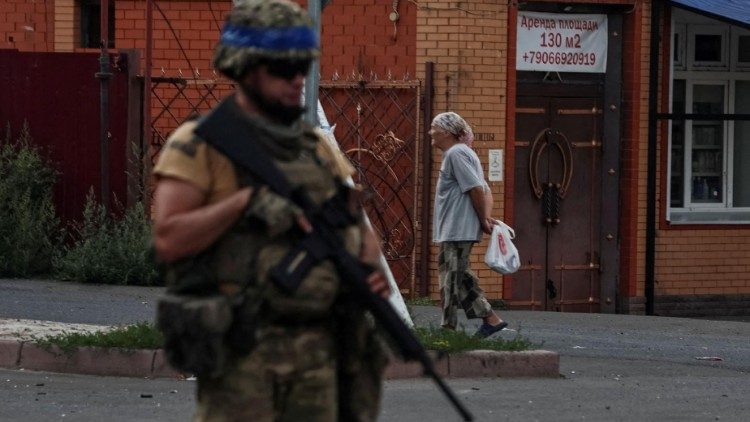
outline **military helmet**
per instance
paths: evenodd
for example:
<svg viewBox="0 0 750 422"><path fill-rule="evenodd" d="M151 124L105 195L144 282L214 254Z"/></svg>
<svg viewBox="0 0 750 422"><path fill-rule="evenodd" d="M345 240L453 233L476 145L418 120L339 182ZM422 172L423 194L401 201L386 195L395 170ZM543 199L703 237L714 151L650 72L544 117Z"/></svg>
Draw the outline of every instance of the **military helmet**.
<svg viewBox="0 0 750 422"><path fill-rule="evenodd" d="M214 53L213 62L214 67L230 78L238 81L252 66L268 60L308 60L319 56L318 37L310 17L299 5L289 0L237 0L227 17Z"/></svg>

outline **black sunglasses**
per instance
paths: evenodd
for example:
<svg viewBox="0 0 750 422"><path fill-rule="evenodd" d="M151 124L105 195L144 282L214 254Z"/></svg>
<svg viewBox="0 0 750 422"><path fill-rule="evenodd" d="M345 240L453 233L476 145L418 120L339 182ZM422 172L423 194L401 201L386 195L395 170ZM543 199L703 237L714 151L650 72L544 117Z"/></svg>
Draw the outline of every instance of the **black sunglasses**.
<svg viewBox="0 0 750 422"><path fill-rule="evenodd" d="M267 71L272 76L291 81L298 75L307 75L310 69L311 60L307 59L308 60L273 60L265 63Z"/></svg>

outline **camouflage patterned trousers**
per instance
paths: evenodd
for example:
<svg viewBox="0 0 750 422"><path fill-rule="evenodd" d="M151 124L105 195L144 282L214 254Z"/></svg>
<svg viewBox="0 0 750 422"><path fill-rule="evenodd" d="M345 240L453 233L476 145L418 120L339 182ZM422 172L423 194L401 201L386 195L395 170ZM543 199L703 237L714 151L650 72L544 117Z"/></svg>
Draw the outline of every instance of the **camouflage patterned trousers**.
<svg viewBox="0 0 750 422"><path fill-rule="evenodd" d="M459 242L441 242L438 260L439 266L439 282L441 293L441 299L443 312L441 326L448 328L455 329L457 325L457 310L459 306L464 310L466 317L470 319L488 317L492 311L491 307L478 283L479 281L475 274L469 269L469 261L471 249L474 243L470 241L463 241Z"/></svg>
<svg viewBox="0 0 750 422"><path fill-rule="evenodd" d="M337 382L333 338L328 328L304 325L297 327L270 327L259 331L257 345L249 355L235 359L224 376L213 379L198 379L197 411L195 417L196 422L218 422L243 421L266 422L293 421L337 422Z"/></svg>

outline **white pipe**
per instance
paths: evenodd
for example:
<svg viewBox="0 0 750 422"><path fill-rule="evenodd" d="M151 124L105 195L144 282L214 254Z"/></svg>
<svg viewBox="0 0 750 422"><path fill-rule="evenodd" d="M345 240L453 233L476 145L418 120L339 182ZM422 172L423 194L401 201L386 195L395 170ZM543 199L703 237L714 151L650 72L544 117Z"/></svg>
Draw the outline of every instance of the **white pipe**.
<svg viewBox="0 0 750 422"><path fill-rule="evenodd" d="M384 255L381 250L380 255L380 265L383 270L388 281L391 291L389 301L391 305L401 317L406 324L410 327L414 327L414 324L390 268ZM320 124L320 128L327 134L326 138L335 148L340 150L338 143L335 140L335 136L325 114L320 101L318 101L317 112L317 116ZM369 216L365 215L365 220L368 227L372 228ZM347 181L351 186L355 184L350 176Z"/></svg>

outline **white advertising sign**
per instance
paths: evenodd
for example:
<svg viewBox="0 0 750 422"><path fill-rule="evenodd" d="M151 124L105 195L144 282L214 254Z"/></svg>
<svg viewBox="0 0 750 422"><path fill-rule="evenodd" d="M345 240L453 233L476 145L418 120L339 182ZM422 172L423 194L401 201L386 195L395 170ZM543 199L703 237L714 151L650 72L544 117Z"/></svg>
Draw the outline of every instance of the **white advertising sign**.
<svg viewBox="0 0 750 422"><path fill-rule="evenodd" d="M517 45L516 70L539 71L605 73L606 69L608 31L606 14L565 14L526 12L519 12L517 23Z"/></svg>

